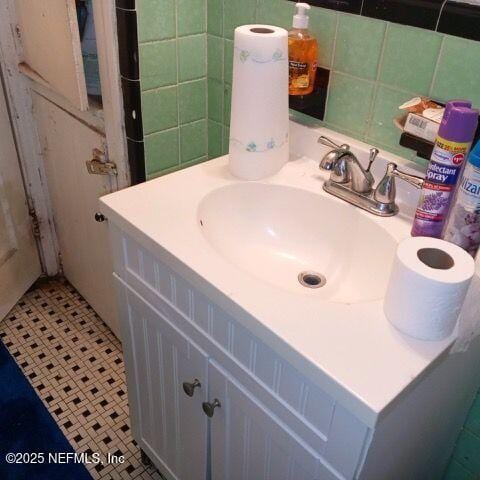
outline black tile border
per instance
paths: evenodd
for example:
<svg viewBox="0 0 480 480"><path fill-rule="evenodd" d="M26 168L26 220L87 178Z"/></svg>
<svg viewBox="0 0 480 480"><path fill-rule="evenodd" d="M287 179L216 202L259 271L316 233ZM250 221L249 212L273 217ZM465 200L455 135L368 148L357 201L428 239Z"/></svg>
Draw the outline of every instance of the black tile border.
<svg viewBox="0 0 480 480"><path fill-rule="evenodd" d="M315 0L309 0L310 5L331 9L341 12L346 12L395 23L422 28L474 40L480 41L480 5L475 5L468 3L459 3L448 0L362 0ZM297 0L289 0L293 3Z"/></svg>
<svg viewBox="0 0 480 480"><path fill-rule="evenodd" d="M138 142L127 138L128 161L130 168L131 184L134 185L145 182L146 180L145 158L144 141Z"/></svg>
<svg viewBox="0 0 480 480"><path fill-rule="evenodd" d="M135 8L135 0L116 0L117 33L118 41L120 70L124 109L124 118L127 141L127 150L131 184L134 185L146 181L145 155L143 139L143 130L141 106L141 93L139 75L138 48L137 19Z"/></svg>
<svg viewBox="0 0 480 480"><path fill-rule="evenodd" d="M315 81L315 86L314 90L311 94L303 96L289 96L289 107L292 109L308 115L320 120L324 119L326 103L328 92L329 79L330 75L330 70L319 67L318 66Z"/></svg>
<svg viewBox="0 0 480 480"><path fill-rule="evenodd" d="M117 26L120 72L123 77L133 80L139 80L139 63L138 46L137 23L137 15L135 11L131 10L117 9Z"/></svg>
<svg viewBox="0 0 480 480"><path fill-rule="evenodd" d="M115 3L116 7L122 9L135 10L136 6L136 0L115 0Z"/></svg>
<svg viewBox="0 0 480 480"><path fill-rule="evenodd" d="M437 30L440 32L452 35L480 41L480 6L466 3L462 3L447 1L441 13Z"/></svg>
<svg viewBox="0 0 480 480"><path fill-rule="evenodd" d="M362 6L362 0L311 0L307 2L312 6L316 6L350 13L360 14Z"/></svg>
<svg viewBox="0 0 480 480"><path fill-rule="evenodd" d="M442 6L444 0L364 0L362 11L362 15L392 22L426 29L435 30Z"/></svg>
<svg viewBox="0 0 480 480"><path fill-rule="evenodd" d="M138 81L122 78L121 82L123 94L124 106L124 115L126 134L128 138L138 141L143 141L143 131L141 107L141 95L140 82Z"/></svg>

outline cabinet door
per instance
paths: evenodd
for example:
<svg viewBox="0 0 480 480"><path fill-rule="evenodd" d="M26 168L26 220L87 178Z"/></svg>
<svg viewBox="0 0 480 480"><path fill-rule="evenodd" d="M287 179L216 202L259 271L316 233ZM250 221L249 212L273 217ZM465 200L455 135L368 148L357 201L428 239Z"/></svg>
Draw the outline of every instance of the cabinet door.
<svg viewBox="0 0 480 480"><path fill-rule="evenodd" d="M212 480L331 480L337 478L321 461L319 457L276 417L272 414L217 364L213 361L209 362L209 402L220 401L220 407L215 408L211 423L211 442Z"/></svg>
<svg viewBox="0 0 480 480"><path fill-rule="evenodd" d="M142 299L121 281L117 279L119 287L123 339L133 434L138 443L167 477L180 480L205 480L207 455L207 418L202 411L202 402L206 400L207 383L207 356L170 323L165 316ZM193 383L196 378L200 384L193 391L193 396L188 396L183 389L183 382Z"/></svg>

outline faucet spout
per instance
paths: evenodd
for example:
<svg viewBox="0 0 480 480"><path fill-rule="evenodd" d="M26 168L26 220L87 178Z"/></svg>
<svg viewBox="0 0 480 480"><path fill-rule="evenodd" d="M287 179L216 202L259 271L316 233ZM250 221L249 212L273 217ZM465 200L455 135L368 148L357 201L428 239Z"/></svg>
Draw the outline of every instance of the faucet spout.
<svg viewBox="0 0 480 480"><path fill-rule="evenodd" d="M369 170L364 169L364 168L352 152L347 152L340 156L334 163L330 176L331 181L338 184L349 184L351 190L357 193L365 194L371 192L375 180Z"/></svg>
<svg viewBox="0 0 480 480"><path fill-rule="evenodd" d="M349 155L345 155L346 159L347 169L349 175L349 179L351 183L351 188L354 192L364 194L371 192L373 185L374 181L373 177L370 172L365 169L364 168L353 154Z"/></svg>

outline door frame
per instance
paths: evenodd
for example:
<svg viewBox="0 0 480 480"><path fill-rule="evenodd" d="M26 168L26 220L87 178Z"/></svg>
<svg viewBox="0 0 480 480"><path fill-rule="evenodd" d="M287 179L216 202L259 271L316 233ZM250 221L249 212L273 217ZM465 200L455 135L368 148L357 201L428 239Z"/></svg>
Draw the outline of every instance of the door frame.
<svg viewBox="0 0 480 480"><path fill-rule="evenodd" d="M12 0L0 2L0 59L7 103L9 108L13 132L17 148L20 165L24 181L27 200L30 209L34 211L38 221L39 235L38 239L39 253L42 265L42 270L48 275L55 275L59 270L59 250L53 220L53 214L50 201L44 166L42 150L32 113L32 104L28 80L18 69L19 59L19 41L12 13Z"/></svg>
<svg viewBox="0 0 480 480"><path fill-rule="evenodd" d="M117 188L122 189L131 185L130 170L128 162L127 141L125 126L123 97L119 59L119 54L116 9L115 0L92 0L93 8L101 85L108 85L107 89L102 89L103 112L105 123L105 131L109 160L115 163L117 167Z"/></svg>
<svg viewBox="0 0 480 480"><path fill-rule="evenodd" d="M21 45L15 18L14 0L5 0L0 2L0 64L3 68L3 77L20 164L25 184L27 200L38 221L39 231L38 243L43 272L48 275L57 275L61 269L59 248L45 170L44 156L35 120L32 114L33 104L31 94L33 88L55 104L80 120L98 128L99 117L78 111L66 100L26 75L19 69ZM118 174L112 183L118 190L131 185L127 153L127 142L124 123L124 115L118 49L115 0L92 1L94 16L101 85L109 85L102 89L104 127L106 139L108 160L116 164Z"/></svg>

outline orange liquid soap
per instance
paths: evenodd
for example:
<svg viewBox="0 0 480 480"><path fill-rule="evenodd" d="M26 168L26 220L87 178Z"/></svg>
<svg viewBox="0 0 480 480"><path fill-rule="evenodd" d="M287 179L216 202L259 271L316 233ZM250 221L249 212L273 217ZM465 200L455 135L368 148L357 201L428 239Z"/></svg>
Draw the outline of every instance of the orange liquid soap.
<svg viewBox="0 0 480 480"><path fill-rule="evenodd" d="M309 18L305 12L309 10L310 6L305 3L296 3L297 12L293 21L293 27L289 32L288 40L289 54L289 95L307 95L313 92L314 88L317 67L318 51L318 44L316 39L308 30L308 22Z"/></svg>

